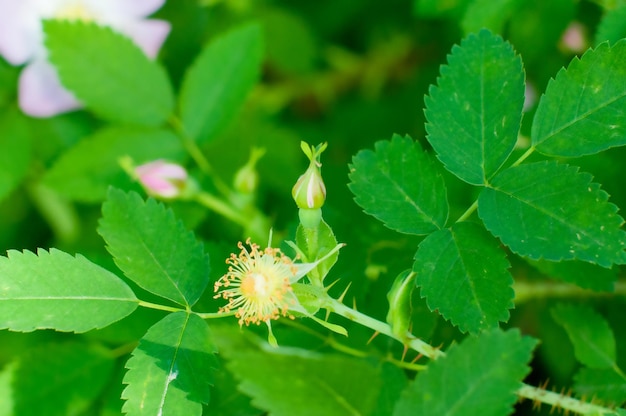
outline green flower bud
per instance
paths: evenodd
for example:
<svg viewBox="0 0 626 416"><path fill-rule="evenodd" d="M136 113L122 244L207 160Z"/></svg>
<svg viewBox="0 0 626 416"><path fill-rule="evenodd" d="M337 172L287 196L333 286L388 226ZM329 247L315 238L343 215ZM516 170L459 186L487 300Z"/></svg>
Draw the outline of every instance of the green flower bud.
<svg viewBox="0 0 626 416"><path fill-rule="evenodd" d="M387 322L391 327L393 334L400 339L405 339L410 328L412 308L411 303L411 298L415 285L416 274L408 270L399 274L396 278L387 296L389 303L389 310L386 318Z"/></svg>
<svg viewBox="0 0 626 416"><path fill-rule="evenodd" d="M326 189L320 172L321 164L319 160L321 154L327 147L326 143L321 144L316 147L311 146L304 142L301 142L301 148L310 160L309 166L306 172L300 176L292 190L292 196L297 205L301 209L318 209L323 206L326 198Z"/></svg>
<svg viewBox="0 0 626 416"><path fill-rule="evenodd" d="M261 148L252 148L248 162L241 168L238 171L235 175L234 182L234 189L243 194L251 194L256 190L259 180L259 176L256 170L256 163L265 153L265 149Z"/></svg>

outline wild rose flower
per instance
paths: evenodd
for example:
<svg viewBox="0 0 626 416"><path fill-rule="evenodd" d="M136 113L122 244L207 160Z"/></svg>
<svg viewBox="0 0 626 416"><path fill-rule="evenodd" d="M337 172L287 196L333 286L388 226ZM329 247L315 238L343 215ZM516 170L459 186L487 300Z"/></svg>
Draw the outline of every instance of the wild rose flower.
<svg viewBox="0 0 626 416"><path fill-rule="evenodd" d="M19 106L25 113L35 117L48 117L82 107L72 93L63 87L58 77L56 70L48 61L43 39L42 19L63 19L91 21L111 27L119 32L128 36L150 57L155 57L170 30L169 22L144 18L160 8L166 0L0 0L0 54L12 65L26 65L19 78Z"/></svg>
<svg viewBox="0 0 626 416"><path fill-rule="evenodd" d="M182 166L162 160L157 160L136 167L134 171L139 181L149 195L166 199L172 199L181 195L184 191L188 183L188 173Z"/></svg>
<svg viewBox="0 0 626 416"><path fill-rule="evenodd" d="M259 245L252 243L249 238L245 244L238 242L238 248L242 251L237 255L233 254L225 261L229 265L228 272L214 284L215 298L221 298L227 300L227 304L218 310L222 313L229 313L234 312L239 321L240 326L254 324L266 323L270 332L270 342L275 345L275 339L272 334L270 321L285 317L294 318L293 312L314 318L318 322L323 323L313 317L300 303L293 290L292 285L296 283L320 263L340 249L343 245L339 244L325 256L312 263L296 263L290 258L282 253L280 249L269 247L261 250Z"/></svg>

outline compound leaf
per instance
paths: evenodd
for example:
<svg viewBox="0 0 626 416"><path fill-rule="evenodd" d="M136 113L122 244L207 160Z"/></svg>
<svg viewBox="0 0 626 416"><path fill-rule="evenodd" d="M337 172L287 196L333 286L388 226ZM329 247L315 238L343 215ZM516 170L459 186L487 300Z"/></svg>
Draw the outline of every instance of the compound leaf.
<svg viewBox="0 0 626 416"><path fill-rule="evenodd" d="M522 385L521 381L531 369L526 365L530 360L532 350L537 343L533 338L521 336L519 330L502 331L495 329L466 339L459 344L453 344L445 356L429 363L428 368L419 374L403 393L394 411L394 416L469 415L498 416L511 414L517 398L516 392Z"/></svg>
<svg viewBox="0 0 626 416"><path fill-rule="evenodd" d="M471 34L461 42L461 46L455 46L448 58L448 65L440 68L441 75L437 81L438 86L431 86L425 104L427 138L448 170L466 182L476 185L486 184L494 173L500 168L514 148L520 127L524 97L524 74L520 57L514 52L510 44L486 30L482 30L477 34Z"/></svg>
<svg viewBox="0 0 626 416"><path fill-rule="evenodd" d="M516 253L536 260L542 258L554 261L578 259L608 267L626 262L626 233L620 228L624 220L617 214L616 206L607 202L608 196L597 183L592 183L590 174L578 172L578 168L553 162L540 162L529 164L524 164L505 170L493 179L491 186L483 189L478 199L478 212L488 230L498 237Z"/></svg>
<svg viewBox="0 0 626 416"><path fill-rule="evenodd" d="M509 317L508 309L513 307L514 292L512 288L513 280L508 270L510 266L496 240L478 224L462 222L454 224L451 228L438 231L425 238L419 246L413 268L417 275L416 283L421 289L421 296L426 298L429 309L438 311L464 332L477 333L484 329L496 327L499 321L507 321Z"/></svg>
<svg viewBox="0 0 626 416"><path fill-rule="evenodd" d="M83 102L99 116L112 121L151 126L161 125L171 115L174 105L173 91L164 68L148 58L130 39L114 31L110 28L80 21L56 20L44 21L44 28L46 35L46 47L50 54L50 60L56 67L63 85L70 89Z"/></svg>
<svg viewBox="0 0 626 416"><path fill-rule="evenodd" d="M210 386L213 381L213 373L217 365L216 350L208 324L197 315L184 312L176 312L165 317L150 328L126 364L128 370L123 382L128 385L123 392L122 398L126 400L122 410L129 416L142 415L179 415L200 416L202 412L202 404L207 404L210 399Z"/></svg>
<svg viewBox="0 0 626 416"><path fill-rule="evenodd" d="M539 103L531 131L532 144L541 153L554 156L573 157L596 153L612 147L626 144L626 124L625 119L626 109L626 39L611 46L607 43L600 44L596 49L587 51L581 58L574 58L567 69L561 69L555 79L551 80Z"/></svg>
<svg viewBox="0 0 626 416"><path fill-rule="evenodd" d="M0 256L0 329L29 332L38 329L50 329L80 333L107 326L131 314L139 304L131 288L118 277L80 255L75 257L55 249L48 251L39 248L37 254L27 251L21 252L13 250L8 250L8 257Z"/></svg>
<svg viewBox="0 0 626 416"><path fill-rule="evenodd" d="M354 157L350 169L350 189L355 196L355 200L364 211L380 220L390 229L409 234L426 234L442 228L445 224L448 214L448 205L445 184L442 177L437 171L434 164L420 146L409 137L394 135L391 141L380 141L375 144L375 151L362 150Z"/></svg>
<svg viewBox="0 0 626 416"><path fill-rule="evenodd" d="M114 258L116 264L126 275L144 289L182 305L191 306L197 301L208 283L209 269L209 260L201 243L197 241L192 233L186 229L182 222L175 218L173 212L151 198L144 202L138 194L133 192L127 193L111 188L102 209L103 214L98 231L107 243L107 248Z"/></svg>

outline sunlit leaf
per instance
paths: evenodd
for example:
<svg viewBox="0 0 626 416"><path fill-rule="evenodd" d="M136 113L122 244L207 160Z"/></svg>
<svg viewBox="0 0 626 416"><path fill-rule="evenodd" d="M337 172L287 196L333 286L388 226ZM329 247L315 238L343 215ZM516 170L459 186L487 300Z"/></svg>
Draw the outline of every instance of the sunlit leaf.
<svg viewBox="0 0 626 416"><path fill-rule="evenodd" d="M574 378L574 389L579 396L586 397L593 397L608 403L614 403L620 405L626 401L626 378L623 372L618 372L612 369L581 368Z"/></svg>
<svg viewBox="0 0 626 416"><path fill-rule="evenodd" d="M118 277L80 255L75 257L55 249L48 251L41 249L35 254L28 251L20 252L13 250L8 250L8 257L0 256L0 329L9 329L15 331L30 331L49 328L59 331L83 332L104 327L123 318L133 312L138 305L138 301L130 288Z"/></svg>
<svg viewBox="0 0 626 416"><path fill-rule="evenodd" d="M607 10L598 26L595 38L595 44L597 45L605 41L609 41L611 43L615 43L626 37L626 4L623 4L619 7L611 10Z"/></svg>
<svg viewBox="0 0 626 416"><path fill-rule="evenodd" d="M108 251L112 254L117 265L127 276L143 288L153 293L183 305L193 305L199 298L208 283L209 271L209 260L202 245L197 241L192 233L186 229L182 222L174 217L173 212L151 198L144 202L135 192L128 193L112 188L102 208L103 215L98 231L106 241Z"/></svg>
<svg viewBox="0 0 626 416"><path fill-rule="evenodd" d="M202 414L202 405L210 401L210 388L217 363L215 355L216 351L208 325L196 315L178 312L167 316L149 329L127 363L128 371L123 382L128 385L121 396L126 400L122 410L129 416L142 415L173 415L198 416Z"/></svg>
<svg viewBox="0 0 626 416"><path fill-rule="evenodd" d="M486 28L496 33L501 33L504 26L510 18L516 7L518 0L475 0L470 2L465 12L461 25L465 34L473 32L478 32L481 28Z"/></svg>
<svg viewBox="0 0 626 416"><path fill-rule="evenodd" d="M160 125L168 119L174 107L174 96L168 77L163 67L146 57L142 50L129 39L108 27L76 20L72 21L57 19L44 22L46 45L52 63L56 66L62 83L73 92L88 107L100 116L108 120L150 126Z"/></svg>
<svg viewBox="0 0 626 416"><path fill-rule="evenodd" d="M259 77L263 54L263 41L261 28L254 24L248 24L227 33L209 43L198 57L184 78L181 91L180 100L182 123L187 135L196 140L203 141L214 139L217 133L229 122L239 109Z"/></svg>

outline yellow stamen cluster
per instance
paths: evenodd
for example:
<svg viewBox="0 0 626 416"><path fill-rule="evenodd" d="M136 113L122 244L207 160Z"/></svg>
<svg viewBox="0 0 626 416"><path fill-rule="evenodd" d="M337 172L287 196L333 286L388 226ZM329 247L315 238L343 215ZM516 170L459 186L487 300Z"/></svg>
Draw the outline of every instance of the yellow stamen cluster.
<svg viewBox="0 0 626 416"><path fill-rule="evenodd" d="M74 20L89 22L94 20L94 16L93 14L82 1L76 1L65 6L56 12L55 16L57 19Z"/></svg>
<svg viewBox="0 0 626 416"><path fill-rule="evenodd" d="M240 325L258 324L284 316L294 317L288 314L289 307L297 302L292 290L290 279L296 275L296 269L292 260L276 248L267 248L263 250L248 239L245 245L239 241L238 246L241 251L239 255L232 254L225 262L229 265L228 272L214 284L215 298L222 298L228 300L227 304L220 308L220 312L227 313L234 311Z"/></svg>

